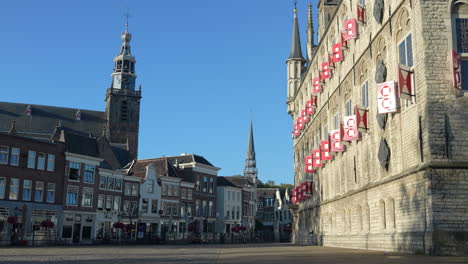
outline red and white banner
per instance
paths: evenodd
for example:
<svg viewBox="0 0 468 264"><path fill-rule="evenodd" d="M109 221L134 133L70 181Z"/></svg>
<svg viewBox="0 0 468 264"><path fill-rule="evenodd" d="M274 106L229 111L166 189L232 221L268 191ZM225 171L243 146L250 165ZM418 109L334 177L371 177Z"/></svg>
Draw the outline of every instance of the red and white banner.
<svg viewBox="0 0 468 264"><path fill-rule="evenodd" d="M313 185L312 181L307 181L306 184L306 193L309 194L313 194Z"/></svg>
<svg viewBox="0 0 468 264"><path fill-rule="evenodd" d="M325 141L321 141L320 148L320 160L323 161L327 161L332 159L332 157L330 153L330 145L329 140L323 140Z"/></svg>
<svg viewBox="0 0 468 264"><path fill-rule="evenodd" d="M312 91L314 93L321 93L322 89L321 88L320 78L316 77L318 78L313 78L312 82L313 86Z"/></svg>
<svg viewBox="0 0 468 264"><path fill-rule="evenodd" d="M331 77L331 71L330 67L329 62L323 62L321 66L322 68L321 72L320 73L320 78L321 80L325 80Z"/></svg>
<svg viewBox="0 0 468 264"><path fill-rule="evenodd" d="M396 86L394 81L388 81L390 82L386 82L377 84L377 92L378 108L378 112L379 114L395 112L397 111L396 89Z"/></svg>
<svg viewBox="0 0 468 264"><path fill-rule="evenodd" d="M315 171L313 165L313 161L312 156L306 156L305 159L305 172L308 173L314 173Z"/></svg>
<svg viewBox="0 0 468 264"><path fill-rule="evenodd" d="M359 132L358 132L356 116L354 115L350 116L348 116L344 117L344 131L343 140L346 141L351 141L358 140L359 138Z"/></svg>
<svg viewBox="0 0 468 264"><path fill-rule="evenodd" d="M343 60L343 52L342 45L341 43L337 43L332 46L332 53L333 51L332 58L332 62L335 63L339 62Z"/></svg>
<svg viewBox="0 0 468 264"><path fill-rule="evenodd" d="M323 167L323 164L321 163L320 154L320 149L315 149L312 151L313 167L316 168Z"/></svg>
<svg viewBox="0 0 468 264"><path fill-rule="evenodd" d="M345 150L345 148L343 144L342 143L342 129L337 129L335 130L331 130L330 133L330 148L332 152L341 152Z"/></svg>
<svg viewBox="0 0 468 264"><path fill-rule="evenodd" d="M344 21L344 35L343 37L345 41L349 41L348 40L357 38L357 33L358 35L357 28L357 21L354 17L353 19L349 19Z"/></svg>

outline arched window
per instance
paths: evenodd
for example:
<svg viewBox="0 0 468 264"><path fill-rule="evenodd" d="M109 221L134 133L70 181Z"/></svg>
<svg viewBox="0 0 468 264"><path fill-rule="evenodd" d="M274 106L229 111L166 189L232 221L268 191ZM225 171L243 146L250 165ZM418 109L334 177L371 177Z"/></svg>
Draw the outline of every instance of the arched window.
<svg viewBox="0 0 468 264"><path fill-rule="evenodd" d="M347 222L346 211L344 208L342 211L342 217L343 229L343 233L346 233L348 231L347 228Z"/></svg>
<svg viewBox="0 0 468 264"><path fill-rule="evenodd" d="M381 200L379 205L380 213L381 228L384 230L386 229L386 213L385 202L382 200Z"/></svg>
<svg viewBox="0 0 468 264"><path fill-rule="evenodd" d="M461 74L462 86L463 90L468 91L468 33L467 35L468 27L468 1L454 1L451 12L452 20L453 47L453 48L461 57Z"/></svg>
<svg viewBox="0 0 468 264"><path fill-rule="evenodd" d="M358 226L359 224L358 228L359 228L358 230L362 232L363 230L363 211L361 206L359 206L357 210L358 216Z"/></svg>
<svg viewBox="0 0 468 264"><path fill-rule="evenodd" d="M370 233L370 209L367 203L365 206L365 228L366 232Z"/></svg>
<svg viewBox="0 0 468 264"><path fill-rule="evenodd" d="M352 233L352 213L351 209L348 209L348 232L351 233Z"/></svg>
<svg viewBox="0 0 468 264"><path fill-rule="evenodd" d="M389 227L393 229L397 228L396 227L395 208L395 203L394 199L390 199L388 204L389 218Z"/></svg>

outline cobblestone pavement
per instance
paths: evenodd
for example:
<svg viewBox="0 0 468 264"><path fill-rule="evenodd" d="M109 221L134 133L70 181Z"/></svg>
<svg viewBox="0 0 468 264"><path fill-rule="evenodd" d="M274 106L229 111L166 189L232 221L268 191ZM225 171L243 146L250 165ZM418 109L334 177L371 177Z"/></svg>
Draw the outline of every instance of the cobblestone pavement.
<svg viewBox="0 0 468 264"><path fill-rule="evenodd" d="M373 263L422 263L426 264L439 263L468 263L468 257L436 257L416 255L409 255L360 250L310 246L304 247L285 244L248 244L246 245L195 245L173 246L127 246L123 247L113 246L52 247L46 248L0 248L0 263L17 264L29 263L40 264L46 263L57 264L105 264L136 263L140 264L159 263L188 263L192 264L203 263L242 263L269 264L276 263L287 264L310 263L357 263L362 264Z"/></svg>

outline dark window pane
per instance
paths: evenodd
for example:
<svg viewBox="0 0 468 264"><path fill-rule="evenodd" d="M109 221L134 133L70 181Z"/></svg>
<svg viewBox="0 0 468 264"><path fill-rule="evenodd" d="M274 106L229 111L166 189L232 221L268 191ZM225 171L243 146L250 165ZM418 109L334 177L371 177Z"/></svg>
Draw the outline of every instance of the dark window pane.
<svg viewBox="0 0 468 264"><path fill-rule="evenodd" d="M63 238L71 238L72 236L72 226L63 226L62 235Z"/></svg>
<svg viewBox="0 0 468 264"><path fill-rule="evenodd" d="M413 65L413 60L412 43L412 39L411 34L407 37L406 41L406 45L407 59L407 65L408 67L412 67Z"/></svg>
<svg viewBox="0 0 468 264"><path fill-rule="evenodd" d="M399 58L400 64L406 65L406 60L405 45L405 41L404 41L400 43L399 48Z"/></svg>
<svg viewBox="0 0 468 264"><path fill-rule="evenodd" d="M93 227L87 226L83 226L82 234L82 238L85 239L89 239L91 238L92 228Z"/></svg>
<svg viewBox="0 0 468 264"><path fill-rule="evenodd" d="M463 90L468 90L468 60L462 60L461 65L462 83Z"/></svg>
<svg viewBox="0 0 468 264"><path fill-rule="evenodd" d="M457 49L458 53L468 53L468 19L466 18L457 18L455 19L456 29Z"/></svg>

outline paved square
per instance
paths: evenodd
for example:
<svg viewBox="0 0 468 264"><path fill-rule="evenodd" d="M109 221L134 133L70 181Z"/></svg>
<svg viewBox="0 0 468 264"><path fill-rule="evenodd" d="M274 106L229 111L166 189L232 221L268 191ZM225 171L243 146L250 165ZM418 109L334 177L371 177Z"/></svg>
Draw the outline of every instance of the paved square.
<svg viewBox="0 0 468 264"><path fill-rule="evenodd" d="M286 244L249 244L245 245L194 245L172 246L92 246L70 247L28 248L0 248L0 264L44 263L59 264L106 264L135 263L141 264L160 263L247 263L264 264L279 263L283 264L314 263L357 263L361 264L372 263L422 263L426 264L439 263L468 263L468 257L439 257L397 254L384 254L384 252L308 246L303 247Z"/></svg>

